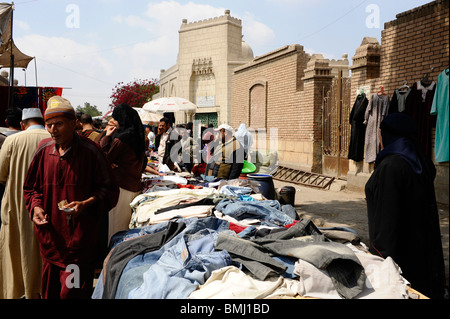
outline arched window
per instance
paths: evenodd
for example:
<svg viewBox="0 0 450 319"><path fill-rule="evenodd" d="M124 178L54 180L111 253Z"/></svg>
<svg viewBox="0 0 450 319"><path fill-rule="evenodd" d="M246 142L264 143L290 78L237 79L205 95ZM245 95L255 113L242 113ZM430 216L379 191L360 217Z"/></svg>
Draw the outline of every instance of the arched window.
<svg viewBox="0 0 450 319"><path fill-rule="evenodd" d="M262 83L258 83L253 85L250 89L249 108L249 126L255 129L262 128L266 128L267 120L266 122L267 114L267 106L266 85Z"/></svg>

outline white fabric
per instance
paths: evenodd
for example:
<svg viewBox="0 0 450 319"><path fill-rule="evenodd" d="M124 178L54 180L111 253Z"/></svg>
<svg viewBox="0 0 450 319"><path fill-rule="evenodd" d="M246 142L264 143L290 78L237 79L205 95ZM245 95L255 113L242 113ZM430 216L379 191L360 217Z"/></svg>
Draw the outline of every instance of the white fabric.
<svg viewBox="0 0 450 319"><path fill-rule="evenodd" d="M235 134L234 134L236 138L246 150L247 151L250 149L253 143L253 139L252 135L247 129L246 125L243 123L241 123L238 129ZM247 145L245 145L245 136L247 136Z"/></svg>
<svg viewBox="0 0 450 319"><path fill-rule="evenodd" d="M258 229L275 229L280 227L274 226L261 225L261 220L259 219L252 219L248 218L246 219L238 220L228 215L226 215L221 212L215 209L214 213L215 217L221 219L225 220L236 225L243 227L248 227L253 226L257 228Z"/></svg>
<svg viewBox="0 0 450 319"><path fill-rule="evenodd" d="M352 247L364 268L367 276L366 283L363 291L355 299L408 299L407 285L409 284L401 275L401 271L397 264L389 257L385 259L359 250L349 243L347 246ZM302 259L295 263L294 273L300 276L299 280L300 282L299 294L305 297L310 297L328 299L341 299L336 290L327 271L321 270Z"/></svg>
<svg viewBox="0 0 450 319"><path fill-rule="evenodd" d="M212 211L215 206L213 205L198 205L194 206L188 207L183 208L170 210L159 214L150 216L147 223L150 225L161 223L170 220L175 217L188 218L198 217L197 218L207 217L211 215Z"/></svg>
<svg viewBox="0 0 450 319"><path fill-rule="evenodd" d="M196 291L192 292L188 298L195 299L256 299L269 298L282 295L285 296L296 296L298 293L298 281L287 279L280 277L264 281L258 280L246 274L234 266L228 266L214 271L205 283L199 287Z"/></svg>
<svg viewBox="0 0 450 319"><path fill-rule="evenodd" d="M136 196L130 204L133 211L129 225L130 229L140 227L147 225L158 209L174 206L184 202L195 201L217 194L217 190L213 188L208 188L207 187L200 189L193 189L185 188L162 191L150 192Z"/></svg>
<svg viewBox="0 0 450 319"><path fill-rule="evenodd" d="M171 126L166 132L162 133L160 140L160 143L157 151L159 164L161 166L163 163L163 159L165 154L166 148L166 144L172 131L172 130Z"/></svg>
<svg viewBox="0 0 450 319"><path fill-rule="evenodd" d="M120 190L118 202L116 206L109 211L108 224L108 242L110 241L111 237L115 234L120 231L128 230L128 228L132 211L129 204L134 198L140 194L140 192L132 192L123 188L119 188Z"/></svg>

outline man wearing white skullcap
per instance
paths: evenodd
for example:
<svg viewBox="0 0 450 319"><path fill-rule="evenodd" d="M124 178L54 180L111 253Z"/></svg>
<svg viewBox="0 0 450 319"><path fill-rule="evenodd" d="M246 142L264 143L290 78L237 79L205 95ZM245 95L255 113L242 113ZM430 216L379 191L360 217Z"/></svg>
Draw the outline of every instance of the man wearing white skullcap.
<svg viewBox="0 0 450 319"><path fill-rule="evenodd" d="M39 298L41 289L41 275L42 261L40 255L39 245L35 236L33 223L29 218L23 195L23 185L29 165L40 141L51 136L44 127L43 116L39 108L25 108L22 112L22 131L6 138L0 152L0 183L7 184L1 205L2 223L0 231L0 236L4 241L0 248L0 299L17 299L23 297L27 299Z"/></svg>

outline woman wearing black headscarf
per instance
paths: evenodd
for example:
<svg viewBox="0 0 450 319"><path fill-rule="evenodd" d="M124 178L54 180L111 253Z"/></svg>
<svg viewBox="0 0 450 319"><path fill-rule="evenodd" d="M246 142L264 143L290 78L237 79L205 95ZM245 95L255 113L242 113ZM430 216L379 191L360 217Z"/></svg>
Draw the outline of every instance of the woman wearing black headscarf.
<svg viewBox="0 0 450 319"><path fill-rule="evenodd" d="M108 124L105 130L106 133L100 141L100 145L105 152L108 160L112 167L115 177L120 188L120 194L117 206L109 212L109 220L108 241L116 232L128 229L129 224L132 211L129 204L142 190L141 177L147 163L144 132L139 114L133 108L126 104L120 104L114 108L112 115L113 119Z"/></svg>
<svg viewBox="0 0 450 319"><path fill-rule="evenodd" d="M440 298L444 297L445 281L445 272L438 213L435 196L434 183L436 172L434 165L424 154L418 146L417 130L414 120L404 113L395 113L386 117L380 126L382 151L378 154L375 164L375 170L365 186L368 216L370 242L369 247L370 252L384 258L391 257L401 268L403 277L408 280L413 288L431 298Z"/></svg>

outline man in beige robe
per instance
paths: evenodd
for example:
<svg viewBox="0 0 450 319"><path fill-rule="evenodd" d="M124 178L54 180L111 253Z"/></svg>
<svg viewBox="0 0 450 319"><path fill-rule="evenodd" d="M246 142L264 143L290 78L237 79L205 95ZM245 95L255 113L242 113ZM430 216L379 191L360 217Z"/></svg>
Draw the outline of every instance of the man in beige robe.
<svg viewBox="0 0 450 319"><path fill-rule="evenodd" d="M6 138L0 151L0 184L6 184L5 192L1 204L0 255L0 299L15 299L23 297L30 299L40 297L41 285L42 261L40 256L39 245L35 236L33 223L30 218L23 197L23 184L30 163L39 142L50 135L45 128L41 111L36 108L23 109L22 124L24 131L13 135Z"/></svg>

